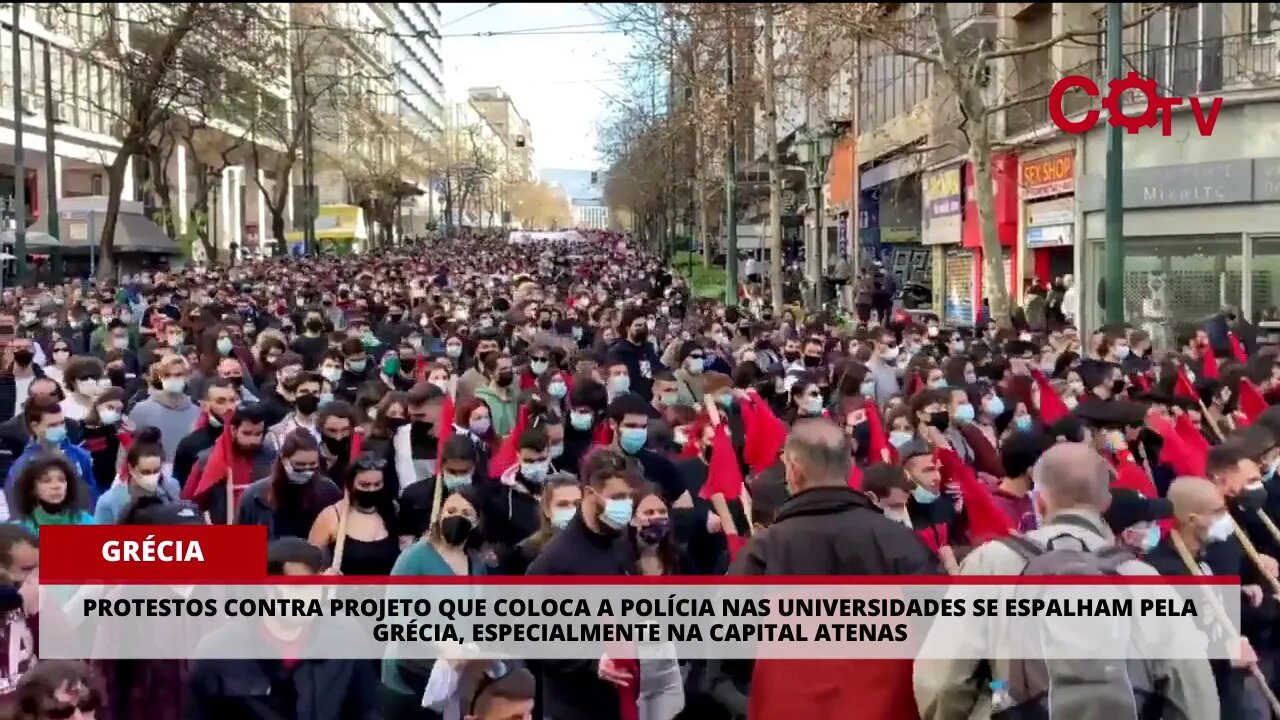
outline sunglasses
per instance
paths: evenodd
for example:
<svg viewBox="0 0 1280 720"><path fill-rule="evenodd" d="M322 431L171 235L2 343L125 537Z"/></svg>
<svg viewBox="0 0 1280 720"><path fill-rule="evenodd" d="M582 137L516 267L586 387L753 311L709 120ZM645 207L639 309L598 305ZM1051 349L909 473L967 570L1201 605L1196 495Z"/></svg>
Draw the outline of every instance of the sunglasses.
<svg viewBox="0 0 1280 720"><path fill-rule="evenodd" d="M363 456L354 463L353 468L360 470L373 470L382 471L386 466L386 461L378 457Z"/></svg>

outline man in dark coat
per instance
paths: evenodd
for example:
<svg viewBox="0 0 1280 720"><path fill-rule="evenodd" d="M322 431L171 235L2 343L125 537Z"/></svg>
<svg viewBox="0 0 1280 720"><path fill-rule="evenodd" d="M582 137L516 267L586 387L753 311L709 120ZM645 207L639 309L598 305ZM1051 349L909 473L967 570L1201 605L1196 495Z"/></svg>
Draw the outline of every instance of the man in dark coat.
<svg viewBox="0 0 1280 720"><path fill-rule="evenodd" d="M755 535L730 568L729 575L937 575L942 571L933 555L909 528L884 516L868 497L847 487L852 455L843 429L825 418L797 422L784 449L782 460L791 497L783 504L768 531ZM881 718L917 718L912 682L911 660L842 660L762 661L756 662L751 684L750 717L791 717L813 719L848 717L848 707L858 707L860 716Z"/></svg>

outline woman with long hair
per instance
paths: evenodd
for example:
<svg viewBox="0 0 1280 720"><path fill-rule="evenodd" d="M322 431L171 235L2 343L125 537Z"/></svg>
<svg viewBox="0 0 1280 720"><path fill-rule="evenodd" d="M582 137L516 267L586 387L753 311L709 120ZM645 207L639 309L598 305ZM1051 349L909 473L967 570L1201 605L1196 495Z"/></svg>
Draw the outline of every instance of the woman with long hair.
<svg viewBox="0 0 1280 720"><path fill-rule="evenodd" d="M382 458L369 454L364 454L351 465L344 480L344 498L323 510L312 525L308 539L310 543L333 553L336 547L339 530L342 526L342 517L346 515L344 550L338 570L344 575L363 576L381 576L390 574L400 552L399 542L393 531L396 527L396 505L394 497L384 480L383 474L386 464Z"/></svg>
<svg viewBox="0 0 1280 720"><path fill-rule="evenodd" d="M82 448L89 452L92 460L93 477L84 479L96 484L96 494L100 495L108 490L115 481L122 436L127 435L122 426L125 397L124 390L116 386L102 391L94 400L89 412L82 422Z"/></svg>
<svg viewBox="0 0 1280 720"><path fill-rule="evenodd" d="M455 409L453 421L454 434L465 436L471 441L475 454L478 476L482 479L488 479L487 475L489 460L495 450L496 440L488 407L485 403L475 398L469 398L458 403Z"/></svg>
<svg viewBox="0 0 1280 720"><path fill-rule="evenodd" d="M541 522L538 530L512 548L501 561L504 575L524 575L532 562L556 533L566 527L576 514L582 499L582 489L576 477L567 473L558 473L549 477L543 487L539 500Z"/></svg>
<svg viewBox="0 0 1280 720"><path fill-rule="evenodd" d="M341 493L335 484L321 473L320 446L310 431L299 428L285 437L268 477L256 481L246 489L240 501L237 516L237 524L257 524L266 526L269 541L284 537L307 538L321 510L341 499Z"/></svg>
<svg viewBox="0 0 1280 720"><path fill-rule="evenodd" d="M87 489L79 479L79 474L70 462L60 455L44 454L32 459L23 466L16 479L12 493L11 519L37 535L41 527L52 525L77 525L94 524L94 517L87 512Z"/></svg>

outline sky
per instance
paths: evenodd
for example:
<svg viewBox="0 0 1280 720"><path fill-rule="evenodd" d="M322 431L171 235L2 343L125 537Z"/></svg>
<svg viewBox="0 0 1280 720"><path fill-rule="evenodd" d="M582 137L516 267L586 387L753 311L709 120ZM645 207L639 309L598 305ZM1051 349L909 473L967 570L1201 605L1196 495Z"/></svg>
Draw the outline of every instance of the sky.
<svg viewBox="0 0 1280 720"><path fill-rule="evenodd" d="M519 113L532 125L535 165L540 168L600 169L600 161L596 151L597 123L606 110L607 94L615 87L616 65L626 54L627 42L621 34L600 32L608 27L582 3L441 3L445 88L451 102L463 101L470 86L500 86L511 96Z"/></svg>

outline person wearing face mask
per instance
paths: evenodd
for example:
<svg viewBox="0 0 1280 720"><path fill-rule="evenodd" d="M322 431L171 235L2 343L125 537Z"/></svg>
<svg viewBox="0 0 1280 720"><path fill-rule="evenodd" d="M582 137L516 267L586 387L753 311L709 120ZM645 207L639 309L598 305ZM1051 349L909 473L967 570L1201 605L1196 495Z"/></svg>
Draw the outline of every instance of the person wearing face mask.
<svg viewBox="0 0 1280 720"><path fill-rule="evenodd" d="M746 576L824 575L934 575L940 571L938 562L905 525L885 516L867 495L848 487L852 460L844 430L827 419L814 419L795 425L782 452L785 481L789 494L766 531L755 535L729 568L729 575ZM750 718L837 718L854 706L867 717L888 718L919 717L912 690L912 662L899 660L823 660L806 662L805 673L796 673L791 663L756 660L748 701Z"/></svg>
<svg viewBox="0 0 1280 720"><path fill-rule="evenodd" d="M517 453L516 462L501 473L497 483L486 487L482 495L485 516L491 519L486 528L486 540L503 554L534 533L540 525L540 498L546 479L556 471L549 458L550 441L545 430L540 426L533 426L523 431L516 440Z"/></svg>
<svg viewBox="0 0 1280 720"><path fill-rule="evenodd" d="M52 525L77 525L94 524L94 518L86 509L92 500L86 494L86 487L79 478L78 470L65 458L57 454L47 453L33 458L23 465L16 476L9 494L13 502L10 519L38 536L41 527Z"/></svg>
<svg viewBox="0 0 1280 720"><path fill-rule="evenodd" d="M959 510L949 494L944 490L941 470L930 441L945 442L944 435L933 426L926 426L917 440L898 448L899 459L912 485L910 497L907 501L906 508L910 518L910 525L928 548L939 554L944 549L960 542Z"/></svg>
<svg viewBox="0 0 1280 720"><path fill-rule="evenodd" d="M324 548L333 555L344 514L346 518L344 549L340 567L336 568L341 574L351 576L380 576L389 575L400 552L401 543L395 532L399 524L396 502L384 478L385 463L378 457L365 453L348 468L344 484L345 495L319 513L311 527L308 540L311 544Z"/></svg>
<svg viewBox="0 0 1280 720"><path fill-rule="evenodd" d="M690 498L684 483L672 461L662 454L646 448L649 434L649 424L654 415L652 407L638 396L630 393L616 398L609 404L607 413L613 432L614 443L610 446L625 456L632 458L638 463L644 479L661 487L668 502L683 507L688 507Z"/></svg>
<svg viewBox="0 0 1280 720"><path fill-rule="evenodd" d="M437 475L432 476L405 488L398 499L397 527L396 531L401 547L406 547L425 535L428 531ZM440 473L439 478L443 480L444 492L449 493L464 487L472 487L477 466L474 451L470 441L466 436L454 435L441 444Z"/></svg>
<svg viewBox="0 0 1280 720"><path fill-rule="evenodd" d="M564 419L564 449L562 457L557 460L557 467L566 472L578 474L580 463L596 444L609 444L611 429L602 421L608 404L608 395L604 385L587 376L581 375L576 376L566 402L568 411Z"/></svg>
<svg viewBox="0 0 1280 720"><path fill-rule="evenodd" d="M1111 501L1103 517L1119 544L1131 549L1136 556L1147 556L1161 543L1162 535L1158 522L1173 517L1173 506L1167 498L1147 498L1132 489L1112 487L1111 492Z"/></svg>
<svg viewBox="0 0 1280 720"><path fill-rule="evenodd" d="M1031 470L1044 452L1053 444L1051 437L1038 433L1019 433L1009 437L1000 448L1000 460L1003 471L998 484L991 492L993 501L1003 510L1013 526L1022 532L1036 528L1035 512L1032 504L1031 492L1032 488Z"/></svg>
<svg viewBox="0 0 1280 720"><path fill-rule="evenodd" d="M560 532L556 533L528 567L527 576L621 576L633 573L634 557L629 530L634 513L633 493L641 481L629 467L631 463L623 456L612 451L599 451L586 461L593 466L584 484L580 510ZM578 661L548 661L542 664L543 709L546 716L564 720L616 720L621 716L617 688L602 676L597 664Z"/></svg>
<svg viewBox="0 0 1280 720"><path fill-rule="evenodd" d="M172 355L158 361L150 368L150 397L134 406L129 415L129 420L136 428L157 427L162 431L161 441L165 448L167 456L174 458L175 465L181 456L179 451L182 441L197 428L199 418L208 411L192 402L192 397L187 394L189 373L187 363L180 356ZM229 383L221 381L222 388L231 388ZM207 399L210 391L206 386L203 397ZM238 393L232 388L232 399L238 398ZM210 386L220 384L213 381Z"/></svg>
<svg viewBox="0 0 1280 720"><path fill-rule="evenodd" d="M567 526L577 514L583 495L582 489L576 477L566 473L557 473L547 477L539 497L539 528L502 556L500 560L503 575L524 575L530 565L540 554L550 540Z"/></svg>
<svg viewBox="0 0 1280 720"><path fill-rule="evenodd" d="M335 383L331 378L327 378L333 383L335 396L348 402L354 402L363 384L374 377L369 364L369 356L360 339L354 338L348 338L341 343L339 350L342 357L341 373Z"/></svg>
<svg viewBox="0 0 1280 720"><path fill-rule="evenodd" d="M63 414L71 419L81 421L89 414L95 400L109 384L105 379L105 369L103 364L98 358L81 356L73 358L68 364L64 374L64 387L67 394L62 403Z"/></svg>
<svg viewBox="0 0 1280 720"><path fill-rule="evenodd" d="M625 366L629 377L628 388L622 392L631 391L647 400L651 398L651 387L654 373L663 368L655 347L650 341L650 331L646 316L642 310L637 308L629 308L623 312L617 327L619 334L618 340L609 348L610 364L620 364Z"/></svg>
<svg viewBox="0 0 1280 720"><path fill-rule="evenodd" d="M241 495L237 510L237 524L265 524L270 541L282 537L307 537L322 510L340 500L341 492L336 485L321 474L319 445L314 435L303 429L298 429L283 438L277 457L267 476L252 483Z"/></svg>
<svg viewBox="0 0 1280 720"><path fill-rule="evenodd" d="M882 513L885 517L908 527L912 527L911 519L906 506L912 490L912 484L900 466L884 463L876 463L863 470L861 490Z"/></svg>
<svg viewBox="0 0 1280 720"><path fill-rule="evenodd" d="M208 513L213 524L227 524L228 513L237 512L241 497L257 478L262 478L272 474L277 461L277 451L265 443L266 419L262 409L254 404L237 407L230 415L226 427L211 447L200 455L183 487L183 499L195 502ZM225 486L228 482L232 484L230 507Z"/></svg>
<svg viewBox="0 0 1280 720"><path fill-rule="evenodd" d="M318 430L316 424L316 416L320 403L320 397L323 379L316 373L304 372L288 377L280 386L281 396L292 409L279 423L272 425L268 431L268 441L277 447L282 446L284 439L298 429L303 429L318 437Z"/></svg>
<svg viewBox="0 0 1280 720"><path fill-rule="evenodd" d="M1212 575L1223 571L1221 566L1213 564L1213 557L1224 558L1220 550L1236 544L1233 540L1233 522L1218 488L1205 479L1185 477L1177 479L1170 485L1167 502L1172 505L1173 527L1143 559L1162 575L1182 577L1192 574L1179 550L1184 550L1191 558L1199 574ZM1268 650L1260 645L1256 654L1254 649L1259 630L1268 633L1277 609L1275 600L1267 596L1262 585L1241 579L1240 630L1244 634L1239 661L1215 660L1209 661L1223 718L1258 716L1249 709L1256 707L1245 669Z"/></svg>
<svg viewBox="0 0 1280 720"><path fill-rule="evenodd" d="M117 461L119 456L122 436L125 432L121 425L124 402L124 394L121 389L113 387L105 391L95 400L93 408L82 424L82 439L80 446L91 455L93 475L90 479L95 488L95 494L101 494L111 487L116 478ZM155 436L159 442L160 433L156 429Z"/></svg>
<svg viewBox="0 0 1280 720"><path fill-rule="evenodd" d="M65 460L77 472L70 476L72 482L84 482L84 487L79 493L91 500L96 498L96 484L93 484L92 463L89 453L69 440L66 421L57 402L47 396L30 399L24 408L22 417L25 423L29 440L25 448L9 468L5 483L7 489L13 488L17 478L27 464L45 455L52 454Z"/></svg>
<svg viewBox="0 0 1280 720"><path fill-rule="evenodd" d="M127 512L141 498L154 498L163 503L175 503L179 501L180 487L173 477L164 472L164 459L163 449L159 444L159 431L154 428L149 428L140 432L126 454L120 475L123 482L114 484L101 495L94 508L94 516L96 524L114 524L122 522ZM113 462L110 466L114 472L115 467Z"/></svg>
<svg viewBox="0 0 1280 720"><path fill-rule="evenodd" d="M512 359L508 354L492 353L485 357L483 365L489 383L475 390L475 397L483 403L489 410L493 433L499 438L504 438L512 432L517 421L518 409L518 392L514 385L514 376Z"/></svg>
<svg viewBox="0 0 1280 720"><path fill-rule="evenodd" d="M30 389L35 379L47 376L62 384L63 369L68 361L64 356L61 368L50 365L46 370L37 362L32 342L25 338L15 338L10 345L12 360L7 372L0 374L0 419L8 419L20 414L22 406L30 395ZM65 341L58 341L59 345L65 349L66 345Z"/></svg>
<svg viewBox="0 0 1280 720"><path fill-rule="evenodd" d="M868 376L875 381L875 403L883 407L891 398L901 392L896 362L898 358L899 350L893 331L883 328L874 332L872 337L873 345L872 357L867 361Z"/></svg>
<svg viewBox="0 0 1280 720"><path fill-rule="evenodd" d="M1035 556L1032 549L1069 548L1090 554L1113 567L1117 575L1152 575L1152 567L1117 547L1102 513L1111 501L1111 471L1105 460L1089 445L1068 442L1049 447L1032 470L1035 513L1042 519L1038 528L1024 534L1020 540L990 541L974 549L960 566L961 575L1004 576L1020 575ZM1126 710L1143 716L1151 712L1148 701L1158 707L1180 707L1187 717L1217 717L1218 700L1207 660L1191 660L1156 661L1142 665L1147 676L1129 674L1127 686L1136 693L1126 704ZM991 678L1009 678L1013 669L1010 659L993 657L958 660L942 660L917 663L914 687L919 706L931 708L935 717L948 717L959 708L973 708L986 691L971 682L974 672L980 672L980 665L988 665ZM1070 713L1070 705L1061 709Z"/></svg>
<svg viewBox="0 0 1280 720"><path fill-rule="evenodd" d="M319 364L328 347L328 343L324 335L326 324L320 310L316 309L307 312L302 324L303 333L294 339L290 347L292 351L303 357L306 367L313 368Z"/></svg>

